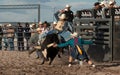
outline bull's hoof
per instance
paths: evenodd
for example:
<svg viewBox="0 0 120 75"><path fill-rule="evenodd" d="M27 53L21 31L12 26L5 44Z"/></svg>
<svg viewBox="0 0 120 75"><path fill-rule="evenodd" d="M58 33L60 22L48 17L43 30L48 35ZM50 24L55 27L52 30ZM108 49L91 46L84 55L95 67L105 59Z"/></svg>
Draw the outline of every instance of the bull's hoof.
<svg viewBox="0 0 120 75"><path fill-rule="evenodd" d="M52 61L50 61L49 64L50 66L52 63Z"/></svg>
<svg viewBox="0 0 120 75"><path fill-rule="evenodd" d="M45 61L45 59L41 59L41 65L43 65Z"/></svg>
<svg viewBox="0 0 120 75"><path fill-rule="evenodd" d="M36 57L36 59L39 59L39 57Z"/></svg>
<svg viewBox="0 0 120 75"><path fill-rule="evenodd" d="M43 65L45 63L43 62L39 65Z"/></svg>
<svg viewBox="0 0 120 75"><path fill-rule="evenodd" d="M51 63L48 64L51 65Z"/></svg>
<svg viewBox="0 0 120 75"><path fill-rule="evenodd" d="M49 61L49 59L47 58L44 60Z"/></svg>
<svg viewBox="0 0 120 75"><path fill-rule="evenodd" d="M60 54L58 54L58 58L61 58Z"/></svg>

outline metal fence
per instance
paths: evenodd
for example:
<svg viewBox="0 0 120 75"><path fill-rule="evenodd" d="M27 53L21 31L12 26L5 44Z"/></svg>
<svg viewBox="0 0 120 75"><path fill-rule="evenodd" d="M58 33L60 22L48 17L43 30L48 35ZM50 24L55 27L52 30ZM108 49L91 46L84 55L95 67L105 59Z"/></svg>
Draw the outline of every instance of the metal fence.
<svg viewBox="0 0 120 75"><path fill-rule="evenodd" d="M29 23L29 24L36 23L37 24L40 20L40 4L25 4L21 5L0 5L0 11L1 13L6 12L13 12L13 14L18 13L18 15L20 11L21 12L23 13L19 15L23 15L26 14L26 17L28 13L24 12L28 10L31 12L34 10L36 10L37 13L32 14L30 15L34 15L33 19L35 20L30 21L26 20L29 22L25 22L27 21L24 19L25 18L21 16L19 17L15 16L11 16L11 18L9 15L13 15L11 13L7 14L6 13L2 14L1 20L0 23L1 24L3 25L12 24L12 25L15 30L15 34L14 39L12 40L14 43L14 50L18 50L17 46L18 47L17 43L18 43L17 37L18 39L17 33L19 32L16 31L17 29L17 23L20 22L23 27L25 26L25 23ZM5 41L4 36L0 38L2 38L2 50L5 50L5 45L8 45L8 49L9 51L9 46L10 44L9 45L7 41L5 44ZM8 22L7 20L6 22L6 18L4 22L3 20L3 17L5 17L7 16L3 16L5 15L3 14L8 15L7 18L10 18L8 19L13 20ZM24 36L23 35L23 39L24 45L23 45L25 48L26 50L26 44L27 46L26 41L26 40ZM22 17L22 20L18 21L20 20L17 21L17 19L21 18L20 17ZM14 17L16 19L15 22L12 18ZM5 40L8 41L8 39ZM4 32L3 35L5 34ZM12 42L8 42L10 43Z"/></svg>
<svg viewBox="0 0 120 75"><path fill-rule="evenodd" d="M4 23L2 27L1 27L3 31L2 33L1 31L0 34L0 38L2 38L1 42L2 40L2 46L1 44L2 48L1 50L10 50L10 45L13 41L14 49L15 50L19 50L18 47L18 43L20 42L24 45L22 46L25 48L20 51L29 50L28 48L27 50L28 40L29 39L30 39L32 32L31 31L30 27L29 27L31 23L32 24L36 24L36 28L38 23L31 22L29 23L29 22L23 23L25 22L20 22L20 24L22 27L22 31L21 32L17 30L19 29L19 28L17 23L15 22L13 23L8 23L13 25L10 27L13 28L14 32L14 34L13 32L14 36L10 38L12 38L12 41L8 41L9 37L8 38L8 34L11 34L11 32L9 32L9 27L4 27L6 24L6 26L9 25L5 23L5 25ZM25 27L25 24L28 23L29 25L28 27ZM20 38L22 40L19 41L18 39ZM30 36L28 36L28 32L30 35ZM3 34L1 37L1 33ZM17 35L20 34L19 36Z"/></svg>
<svg viewBox="0 0 120 75"><path fill-rule="evenodd" d="M78 19L74 22L78 23L74 26L76 32L78 32L81 37L82 38L88 40L92 39L94 42L94 44L89 46L90 47L86 46L85 47L85 48L90 57L96 61L119 61L120 59L120 54L119 56L120 52L119 49L120 47L118 46L120 41L119 42L120 38L119 35L120 29L119 31L120 23L120 8L114 8L110 9L105 9L104 12L105 15L103 19L102 15L103 16L103 13L102 14L99 12L103 12L101 11L98 11L90 9L86 9L77 11L77 12L79 19Z"/></svg>
<svg viewBox="0 0 120 75"><path fill-rule="evenodd" d="M22 4L24 5L20 4L22 5L0 5L0 10L1 14L0 12L1 17L1 21L0 22L4 22L2 21L6 22L6 18L8 21L7 22L9 21L12 22L10 21L15 22L25 22L27 20L27 21L30 20L32 20L28 22L39 22L40 20L40 4ZM7 19L6 17L7 14ZM25 15L26 17L24 17ZM28 18L29 16L29 20ZM27 18L25 19L23 18Z"/></svg>

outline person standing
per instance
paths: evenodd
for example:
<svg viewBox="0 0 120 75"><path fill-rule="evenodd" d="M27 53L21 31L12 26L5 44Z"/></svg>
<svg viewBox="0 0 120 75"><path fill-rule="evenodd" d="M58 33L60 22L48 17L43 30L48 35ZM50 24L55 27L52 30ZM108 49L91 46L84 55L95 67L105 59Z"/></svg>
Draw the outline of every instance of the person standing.
<svg viewBox="0 0 120 75"><path fill-rule="evenodd" d="M2 24L0 24L0 50L2 50L2 39L3 35Z"/></svg>
<svg viewBox="0 0 120 75"><path fill-rule="evenodd" d="M30 28L28 23L25 23L24 32L24 36L26 40L27 44L26 45L26 50L29 50L29 46L28 42L31 36Z"/></svg>
<svg viewBox="0 0 120 75"><path fill-rule="evenodd" d="M99 2L95 2L94 5L94 7L92 9L93 16L94 18L98 18L101 17L97 14L100 13L102 11L102 7L101 7Z"/></svg>
<svg viewBox="0 0 120 75"><path fill-rule="evenodd" d="M15 31L11 24L8 24L8 28L6 32L7 32L7 36L9 47L10 45L10 49L11 51L14 50L14 38L15 34L14 36L15 32Z"/></svg>
<svg viewBox="0 0 120 75"><path fill-rule="evenodd" d="M41 35L42 38L47 37L45 36L49 33L50 29L50 25L46 20L43 24L43 28L39 28L42 30Z"/></svg>
<svg viewBox="0 0 120 75"><path fill-rule="evenodd" d="M3 34L4 46L4 50L7 50L8 44L7 32L5 32L9 29L8 28L6 23L3 27Z"/></svg>
<svg viewBox="0 0 120 75"><path fill-rule="evenodd" d="M34 49L34 46L38 45L39 35L37 32L36 24L31 24L30 26L31 36L29 42L30 49L29 52L29 57L31 53L32 54L34 51L35 50L36 52L37 57L35 58L38 59L39 57L39 51L37 49L37 51Z"/></svg>
<svg viewBox="0 0 120 75"><path fill-rule="evenodd" d="M19 51L23 51L24 49L24 39L23 32L24 34L24 29L21 25L21 23L18 23L17 32L17 43L18 49Z"/></svg>
<svg viewBox="0 0 120 75"><path fill-rule="evenodd" d="M42 30L40 28L36 28L38 29L35 29L34 33L31 37L29 41L29 43L32 48L33 49L29 51L29 55L33 53L35 50L36 52L36 57L37 55L36 59L41 58L41 54L42 56L41 51L43 50L37 49L36 49L33 47L41 45L42 38L41 37Z"/></svg>

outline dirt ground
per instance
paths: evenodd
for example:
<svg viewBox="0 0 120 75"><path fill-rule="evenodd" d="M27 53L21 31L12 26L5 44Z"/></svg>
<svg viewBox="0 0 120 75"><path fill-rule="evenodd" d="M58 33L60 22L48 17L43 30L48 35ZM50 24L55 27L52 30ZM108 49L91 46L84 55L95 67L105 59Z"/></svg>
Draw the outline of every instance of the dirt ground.
<svg viewBox="0 0 120 75"><path fill-rule="evenodd" d="M47 61L44 65L40 65L40 59L36 59L36 56L34 52L29 58L28 56L28 52L26 51L22 52L18 51L0 51L0 75L120 75L120 67L119 63L107 63L109 62L101 63L95 62L96 66L95 68L91 67L85 63L81 67L77 62L73 62L75 63L70 67L68 67L68 56L64 55L62 55L62 58L60 58L56 57L52 64L53 65L48 65L48 63Z"/></svg>

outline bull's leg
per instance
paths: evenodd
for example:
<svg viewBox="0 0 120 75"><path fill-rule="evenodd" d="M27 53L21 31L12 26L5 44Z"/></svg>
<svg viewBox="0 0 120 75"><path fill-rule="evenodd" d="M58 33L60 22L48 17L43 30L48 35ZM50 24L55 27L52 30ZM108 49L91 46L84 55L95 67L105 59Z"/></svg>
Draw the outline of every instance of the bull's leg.
<svg viewBox="0 0 120 75"><path fill-rule="evenodd" d="M60 52L58 52L58 58L61 58Z"/></svg>
<svg viewBox="0 0 120 75"><path fill-rule="evenodd" d="M41 50L40 53L41 61L41 65L45 63L44 62L46 61L46 59L43 54Z"/></svg>
<svg viewBox="0 0 120 75"><path fill-rule="evenodd" d="M53 61L55 57L51 57L50 60L49 64L50 66Z"/></svg>
<svg viewBox="0 0 120 75"><path fill-rule="evenodd" d="M43 65L45 61L45 58L41 59L42 63L41 61L41 65Z"/></svg>
<svg viewBox="0 0 120 75"><path fill-rule="evenodd" d="M53 60L54 59L50 59L49 65L51 65L51 64Z"/></svg>

